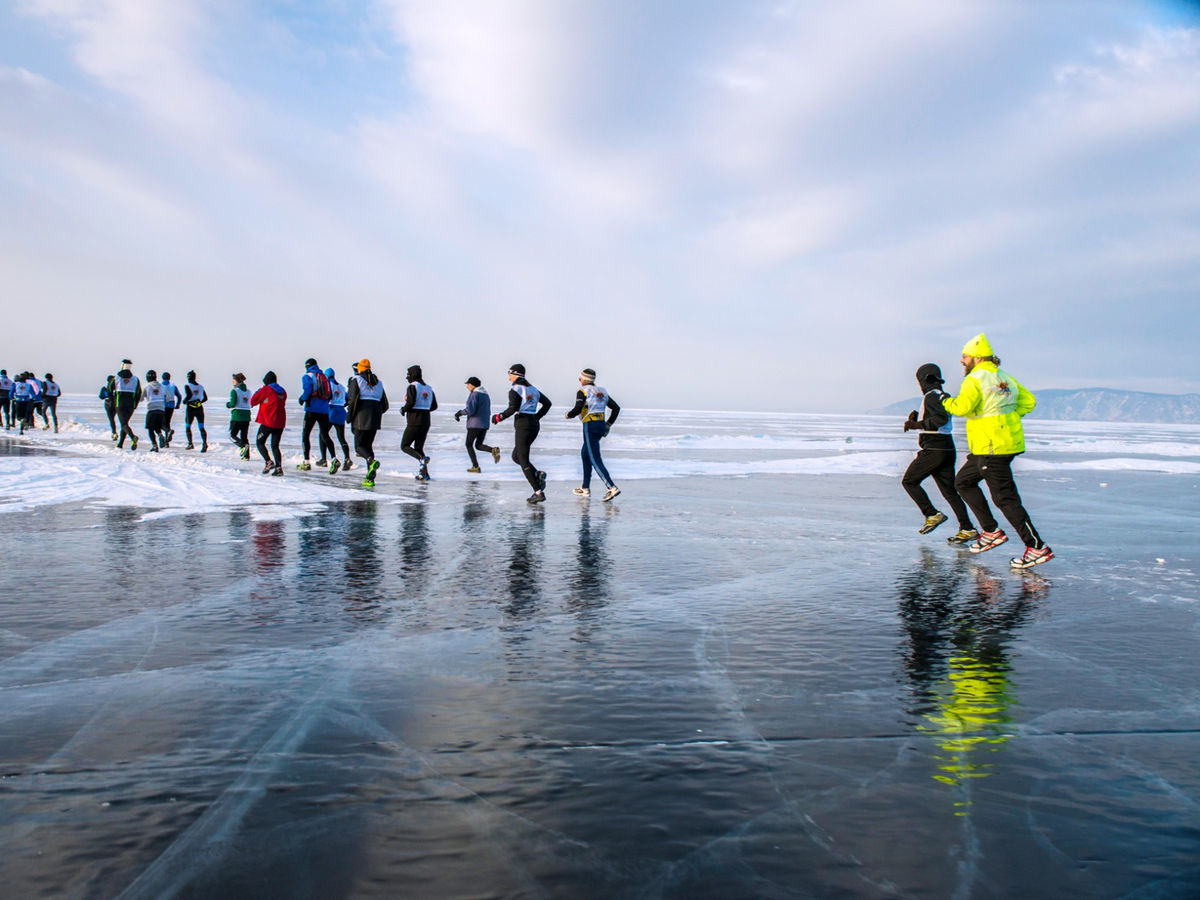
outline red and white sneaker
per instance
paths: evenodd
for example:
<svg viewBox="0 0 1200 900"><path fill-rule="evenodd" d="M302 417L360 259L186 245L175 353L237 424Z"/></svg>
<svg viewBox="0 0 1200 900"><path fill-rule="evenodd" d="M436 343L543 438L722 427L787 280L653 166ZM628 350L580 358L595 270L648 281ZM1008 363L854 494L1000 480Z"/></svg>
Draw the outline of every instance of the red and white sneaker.
<svg viewBox="0 0 1200 900"><path fill-rule="evenodd" d="M1044 545L1042 548L1036 549L1031 547L1027 547L1023 556L1011 559L1010 563L1013 568L1020 569L1028 569L1046 562L1054 558L1054 554L1048 545Z"/></svg>
<svg viewBox="0 0 1200 900"><path fill-rule="evenodd" d="M971 553L977 554L985 552L999 546L1008 541L1008 537L1003 530L998 530L991 532L984 531L980 533L978 539L973 543L968 548Z"/></svg>

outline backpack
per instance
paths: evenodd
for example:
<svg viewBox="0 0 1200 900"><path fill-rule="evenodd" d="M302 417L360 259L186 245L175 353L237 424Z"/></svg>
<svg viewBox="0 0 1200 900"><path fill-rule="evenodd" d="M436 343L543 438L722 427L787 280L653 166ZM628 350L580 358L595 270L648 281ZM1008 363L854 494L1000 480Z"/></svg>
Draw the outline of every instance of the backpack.
<svg viewBox="0 0 1200 900"><path fill-rule="evenodd" d="M328 379L323 372L319 372L310 373L313 379L313 387L310 397L317 400L324 400L328 401L333 397Z"/></svg>

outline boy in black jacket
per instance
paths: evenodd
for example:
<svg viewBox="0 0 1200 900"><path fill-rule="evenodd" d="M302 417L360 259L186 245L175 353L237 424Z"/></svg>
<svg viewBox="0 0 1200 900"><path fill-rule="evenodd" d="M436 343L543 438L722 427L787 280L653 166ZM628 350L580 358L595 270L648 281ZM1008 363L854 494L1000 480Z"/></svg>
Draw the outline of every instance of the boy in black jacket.
<svg viewBox="0 0 1200 900"><path fill-rule="evenodd" d="M914 409L904 423L904 431L919 430L919 451L903 476L902 485L927 518L919 533L928 534L949 518L934 507L921 484L927 477L932 476L958 520L960 530L947 541L953 544L966 544L979 536L971 521L967 507L954 486L956 457L956 450L952 434L950 416L943 408L942 399L948 396L941 388L944 383L938 365L930 363L921 366L916 373L918 383L924 395L921 416Z"/></svg>

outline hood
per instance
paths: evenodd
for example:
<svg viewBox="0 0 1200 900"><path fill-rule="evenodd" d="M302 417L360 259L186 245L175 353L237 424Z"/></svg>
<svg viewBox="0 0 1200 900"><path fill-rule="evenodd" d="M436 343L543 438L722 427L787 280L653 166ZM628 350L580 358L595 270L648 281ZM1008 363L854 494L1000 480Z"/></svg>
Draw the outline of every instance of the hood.
<svg viewBox="0 0 1200 900"><path fill-rule="evenodd" d="M281 385L276 382L270 384L269 387L279 395L285 397L286 397L286 392L282 385Z"/></svg>
<svg viewBox="0 0 1200 900"><path fill-rule="evenodd" d="M407 380L410 382L423 382L423 375L421 367L418 365L413 365L408 368L407 373Z"/></svg>
<svg viewBox="0 0 1200 900"><path fill-rule="evenodd" d="M128 368L120 370L118 373L118 377L125 379L132 377L132 372Z"/></svg>
<svg viewBox="0 0 1200 900"><path fill-rule="evenodd" d="M919 367L916 373L916 378L921 389L924 392L940 387L945 383L940 369L936 364L928 363Z"/></svg>

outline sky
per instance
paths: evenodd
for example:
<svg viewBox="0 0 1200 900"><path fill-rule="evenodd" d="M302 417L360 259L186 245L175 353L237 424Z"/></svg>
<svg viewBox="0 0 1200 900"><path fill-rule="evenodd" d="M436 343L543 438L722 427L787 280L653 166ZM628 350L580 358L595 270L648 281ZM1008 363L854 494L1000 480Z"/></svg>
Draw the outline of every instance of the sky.
<svg viewBox="0 0 1200 900"><path fill-rule="evenodd" d="M326 0L0 0L0 286L7 315L0 331L0 367L53 372L67 391L94 391L122 357L222 386L234 370L256 382L268 368L294 386L309 355L342 372L364 355L398 395L407 365L418 363L441 396L452 402L472 374L501 394L513 361L557 404L570 400L580 368L590 366L621 404L630 407L860 413L915 394L915 368L936 361L956 386L962 343L984 330L1008 370L1031 389L1097 387L1200 393L1194 358L1200 308L1200 3L1092 0L743 0Z"/></svg>

